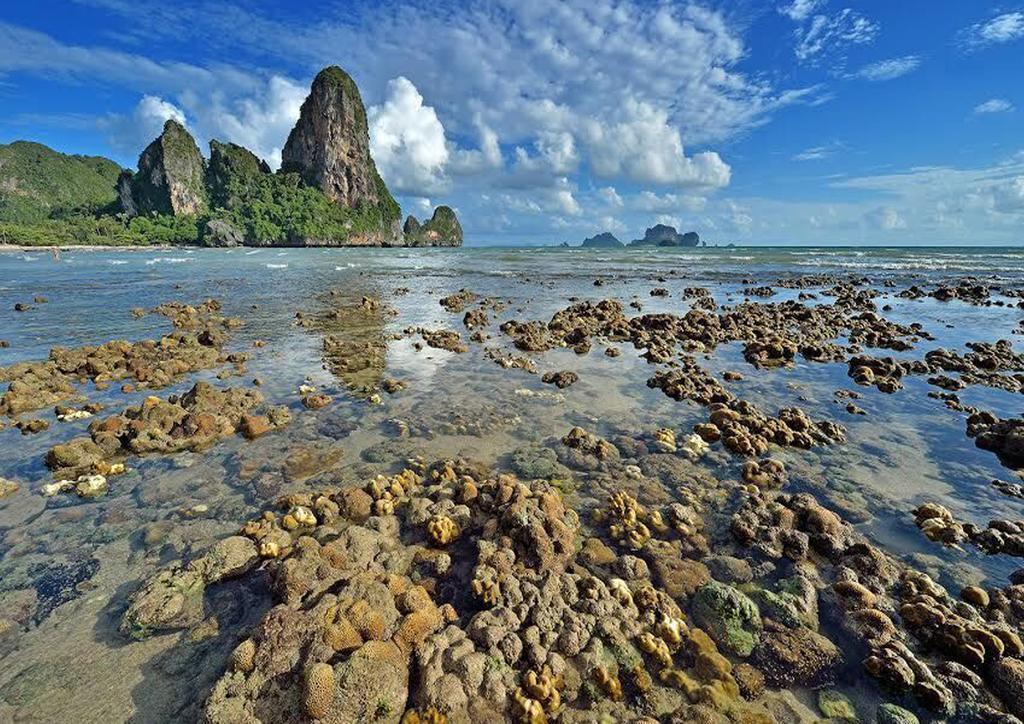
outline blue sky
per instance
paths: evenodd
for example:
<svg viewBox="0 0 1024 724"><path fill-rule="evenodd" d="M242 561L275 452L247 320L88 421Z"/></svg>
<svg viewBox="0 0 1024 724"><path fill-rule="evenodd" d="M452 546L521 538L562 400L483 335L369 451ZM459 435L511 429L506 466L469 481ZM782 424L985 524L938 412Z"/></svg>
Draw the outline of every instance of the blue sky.
<svg viewBox="0 0 1024 724"><path fill-rule="evenodd" d="M657 221L696 231L711 242L791 244L1019 244L1024 231L1024 2L797 0L690 3L631 0L496 0L489 2L306 2L298 10L267 0L234 4L155 0L8 1L0 9L0 143L27 137L68 152L108 155L129 168L168 116L184 121L204 149L211 138L242 143L275 165L311 79L323 65L338 64L355 76L369 109L373 155L406 212L423 216L436 203L451 204L460 213L469 243L559 243L610 230L626 241Z"/></svg>

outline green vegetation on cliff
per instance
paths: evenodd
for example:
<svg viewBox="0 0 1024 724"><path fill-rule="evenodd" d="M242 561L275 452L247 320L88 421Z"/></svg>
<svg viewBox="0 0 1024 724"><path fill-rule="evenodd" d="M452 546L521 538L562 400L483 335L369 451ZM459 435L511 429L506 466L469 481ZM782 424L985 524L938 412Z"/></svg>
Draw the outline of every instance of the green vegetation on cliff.
<svg viewBox="0 0 1024 724"><path fill-rule="evenodd" d="M318 189L305 185L297 173L255 174L240 173L228 177L221 191L227 203L211 212L211 219L226 221L237 229L246 244L267 245L335 244L354 236L370 235L390 226L392 219L385 216L384 204L377 206L360 204L353 208L347 208L331 201ZM395 220L398 212L395 204Z"/></svg>
<svg viewBox="0 0 1024 724"><path fill-rule="evenodd" d="M121 169L118 164L106 158L63 154L38 143L23 141L16 141L8 145L0 145L0 222L29 225L78 213L94 213L116 201L115 185Z"/></svg>

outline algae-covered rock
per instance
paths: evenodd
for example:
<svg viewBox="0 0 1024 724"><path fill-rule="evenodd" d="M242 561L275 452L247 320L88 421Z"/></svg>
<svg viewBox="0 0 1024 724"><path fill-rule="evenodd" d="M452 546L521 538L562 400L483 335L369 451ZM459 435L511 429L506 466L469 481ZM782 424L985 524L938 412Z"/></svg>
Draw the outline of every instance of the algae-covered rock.
<svg viewBox="0 0 1024 724"><path fill-rule="evenodd" d="M878 706L876 716L878 724L919 724L919 720L917 716L907 709L891 703L884 703Z"/></svg>
<svg viewBox="0 0 1024 724"><path fill-rule="evenodd" d="M828 719L832 719L854 721L858 721L856 711L848 697L841 693L835 690L823 690L818 693L817 700L818 706L824 717Z"/></svg>
<svg viewBox="0 0 1024 724"><path fill-rule="evenodd" d="M747 596L731 586L712 581L699 588L693 598L692 613L695 621L700 627L705 629L719 645L736 655L744 657L749 656L759 642L762 626L760 615L757 605Z"/></svg>
<svg viewBox="0 0 1024 724"><path fill-rule="evenodd" d="M123 616L120 628L121 632L133 638L144 638L152 633L183 628L196 623L204 618L203 595L207 585L241 575L250 570L260 559L255 545L248 537L232 536L217 543L204 554L183 566L162 571L129 597L129 605Z"/></svg>

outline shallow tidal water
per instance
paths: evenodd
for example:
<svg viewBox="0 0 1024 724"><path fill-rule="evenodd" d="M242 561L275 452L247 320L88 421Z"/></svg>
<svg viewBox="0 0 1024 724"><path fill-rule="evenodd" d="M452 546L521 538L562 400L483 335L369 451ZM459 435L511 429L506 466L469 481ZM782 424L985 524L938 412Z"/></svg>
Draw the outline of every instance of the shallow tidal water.
<svg viewBox="0 0 1024 724"><path fill-rule="evenodd" d="M49 349L153 338L172 331L168 320L158 315L135 317L130 310L173 300L196 304L210 297L220 300L225 314L245 321L231 336L227 350L250 353L244 374L218 380L214 370L187 376L161 391L82 388L82 396L113 414L151 394L181 393L203 378L218 386L248 386L257 377L268 403L289 405L293 423L253 442L231 437L207 452L133 458L125 475L112 478L108 495L95 500L40 496L40 487L52 479L43 458L53 444L84 434L90 421L57 422L51 409L37 414L51 423L47 431L27 436L12 427L0 430L0 477L19 483L19 491L0 500L0 619L15 623L0 635L0 721L190 721L242 630L260 618L268 603L239 585L228 586L212 600L219 616L206 628L129 643L117 630L126 595L155 570L232 533L285 492L361 483L417 454L429 460L460 455L504 467L514 449L566 434L575 424L603 436L669 427L687 431L707 417L702 407L673 400L645 384L655 369L627 344L618 358L606 357L600 344L584 356L565 348L533 355L538 371L573 370L580 381L563 391L541 382L540 375L501 367L485 356L484 347L512 348L497 326L506 319L545 320L575 299L640 301L644 312L686 312L683 287L706 286L720 305L741 302L744 288L805 274L865 274L883 294L874 301L896 323L918 322L936 338L901 354L918 358L937 346L962 351L968 341L1015 340L1024 309L895 297L913 283L926 288L970 275L1011 290L1024 287L1024 250L693 249L693 250L464 249L292 249L85 251L0 253L0 341L0 366L48 357ZM711 373L740 370L745 378L729 388L767 410L798 404L814 419L836 420L847 428L847 442L833 446L772 451L789 468L789 489L810 491L880 545L953 589L976 583L1002 585L1021 561L930 543L914 526L912 510L923 502L938 502L965 519L1020 518L1023 501L1000 494L988 481L1014 475L964 434L964 413L947 410L923 377L910 377L895 395L853 385L845 363L809 362L798 356L793 368L756 370L744 361L739 344L730 344L700 361ZM357 300L376 297L387 310L374 328L334 330L385 340L384 364L361 374L402 380L407 388L376 403L355 392L324 358L321 331L296 325L296 312L315 313L333 300ZM447 312L437 300L463 288L506 303L492 318L491 339L460 354L422 345L408 327L449 328L468 338L460 313ZM1022 414L1017 394L979 386L961 391L963 401L1004 417ZM716 446L700 461L718 478L736 478L742 461ZM303 410L297 389L304 383L331 395L334 402L322 410ZM850 415L832 393L856 388L864 415ZM48 300L23 313L13 308L40 295ZM797 297L797 290L779 288L769 302ZM593 504L584 490L576 490L582 510ZM654 287L668 288L669 296L650 296Z"/></svg>

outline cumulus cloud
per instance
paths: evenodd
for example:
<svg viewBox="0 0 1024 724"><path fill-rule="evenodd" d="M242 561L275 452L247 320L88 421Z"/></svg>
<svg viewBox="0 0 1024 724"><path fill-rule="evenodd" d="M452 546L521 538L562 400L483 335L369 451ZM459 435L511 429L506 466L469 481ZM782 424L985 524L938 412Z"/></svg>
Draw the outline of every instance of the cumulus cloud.
<svg viewBox="0 0 1024 724"><path fill-rule="evenodd" d="M960 34L961 43L968 49L979 49L987 46L1011 42L1024 36L1024 11L1013 11L996 15L987 20L976 23L964 29Z"/></svg>
<svg viewBox="0 0 1024 724"><path fill-rule="evenodd" d="M397 192L421 196L434 192L444 185L444 168L449 158L449 149L446 141L444 128L432 107L424 105L424 99L412 82L401 76L388 82L386 98L383 104L370 107L368 111L372 155L385 181Z"/></svg>
<svg viewBox="0 0 1024 724"><path fill-rule="evenodd" d="M514 194L505 193L499 198L506 208L516 211L532 214L561 214L571 216L578 216L582 214L582 208L574 195L574 188L567 178L558 178L552 186L545 188L533 189Z"/></svg>
<svg viewBox="0 0 1024 724"><path fill-rule="evenodd" d="M730 180L731 170L715 151L705 151L689 157L685 155L679 130L669 124L667 112L642 102L631 99L622 110L622 120L607 124L591 121L584 124L584 140L590 152L591 168L595 175L605 178L624 176L636 182L715 188L727 186Z"/></svg>
<svg viewBox="0 0 1024 724"><path fill-rule="evenodd" d="M1009 112L1015 109L1013 104L1006 99L994 98L977 105L974 109L974 114L989 114Z"/></svg>
<svg viewBox="0 0 1024 724"><path fill-rule="evenodd" d="M307 89L288 79L273 75L264 86L256 89L251 93L229 98L214 93L208 102L204 97L185 92L198 119L197 126L211 138L229 141L244 146L266 161L275 170L281 164L281 152L285 139L297 120Z"/></svg>
<svg viewBox="0 0 1024 724"><path fill-rule="evenodd" d="M131 156L138 155L144 147L158 136L167 120L173 120L187 126L185 112L173 104L157 96L144 95L130 114L124 115L110 115L100 120L100 126L105 132L109 144L119 152Z"/></svg>
<svg viewBox="0 0 1024 724"><path fill-rule="evenodd" d="M908 74L917 69L921 63L920 57L913 55L908 55L879 61L869 64L852 74L853 77L875 82L892 80Z"/></svg>

